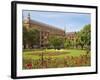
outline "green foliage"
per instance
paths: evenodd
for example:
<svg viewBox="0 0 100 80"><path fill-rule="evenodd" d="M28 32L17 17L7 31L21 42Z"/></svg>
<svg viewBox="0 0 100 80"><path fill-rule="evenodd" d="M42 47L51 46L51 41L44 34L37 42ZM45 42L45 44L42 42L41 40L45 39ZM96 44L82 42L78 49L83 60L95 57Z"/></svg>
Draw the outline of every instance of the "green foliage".
<svg viewBox="0 0 100 80"><path fill-rule="evenodd" d="M91 38L91 25L89 24L87 25L85 25L81 31L80 29L80 31L75 33L75 38L73 40L69 39L65 39L67 40L64 42L64 47L67 48L77 48L86 49L88 54L90 50Z"/></svg>
<svg viewBox="0 0 100 80"><path fill-rule="evenodd" d="M79 45L80 45L83 50L83 48L90 49L91 39L91 25L89 24L87 25L85 25L83 29L79 32L77 33L78 39L77 38L78 44Z"/></svg>
<svg viewBox="0 0 100 80"><path fill-rule="evenodd" d="M71 41L67 39L64 43L64 48L70 48L71 44Z"/></svg>
<svg viewBox="0 0 100 80"><path fill-rule="evenodd" d="M31 48L33 47L31 46L38 44L39 40L39 31L32 28L31 28L27 30L24 26L23 28L23 42L24 46L27 44L28 44L28 47ZM25 48L26 47L24 47L24 48Z"/></svg>
<svg viewBox="0 0 100 80"><path fill-rule="evenodd" d="M28 42L32 44L33 45L38 43L39 37L39 31L32 28L28 31Z"/></svg>
<svg viewBox="0 0 100 80"><path fill-rule="evenodd" d="M25 26L24 28L23 26L23 43L25 49L26 47L27 42L28 44L28 31Z"/></svg>
<svg viewBox="0 0 100 80"><path fill-rule="evenodd" d="M51 38L50 36L49 42L50 46L54 46L52 47L56 49L61 49L62 48L64 43L64 39L62 37L58 36L52 36Z"/></svg>

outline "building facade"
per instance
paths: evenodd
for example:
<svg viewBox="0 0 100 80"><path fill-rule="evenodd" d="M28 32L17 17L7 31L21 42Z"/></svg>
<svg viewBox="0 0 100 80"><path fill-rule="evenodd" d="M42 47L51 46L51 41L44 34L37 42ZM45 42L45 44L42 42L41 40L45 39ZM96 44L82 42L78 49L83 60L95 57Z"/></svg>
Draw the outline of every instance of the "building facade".
<svg viewBox="0 0 100 80"><path fill-rule="evenodd" d="M76 32L67 32L66 35L66 39L69 40L75 40L76 38Z"/></svg>
<svg viewBox="0 0 100 80"><path fill-rule="evenodd" d="M23 26L27 28L27 29L32 28L36 29L37 30L38 30L40 35L39 36L39 45L38 46L42 47L46 47L48 44L49 38L52 36L59 36L63 38L65 37L65 31L61 29L57 28L54 26L49 25L38 21L33 20L30 18L30 14L27 19L23 20Z"/></svg>

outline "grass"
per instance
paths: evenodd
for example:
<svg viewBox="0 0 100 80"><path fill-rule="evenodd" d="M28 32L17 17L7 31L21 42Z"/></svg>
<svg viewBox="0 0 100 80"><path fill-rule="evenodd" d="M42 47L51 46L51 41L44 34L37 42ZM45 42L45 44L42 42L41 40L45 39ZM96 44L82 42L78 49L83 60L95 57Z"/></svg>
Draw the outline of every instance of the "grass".
<svg viewBox="0 0 100 80"><path fill-rule="evenodd" d="M90 65L90 54L87 55L85 50L70 49L63 49L59 50L51 49L47 49L39 50L41 49L36 49L34 50L23 50L23 68L26 69L27 69L26 64L32 64L32 69L39 68L44 68L42 67L48 68L52 68L63 67L70 66L68 67L75 66L83 66Z"/></svg>
<svg viewBox="0 0 100 80"><path fill-rule="evenodd" d="M61 57L59 58L66 56L74 56L72 57L76 56L85 55L86 54L85 50L69 49L68 50L66 49L67 50L63 49L59 50L50 49L46 50L48 49L44 50L34 50L28 51L30 50L26 51L23 51L23 58L28 59L40 59L41 54L43 53L44 57L49 57L50 56L54 58L58 58Z"/></svg>

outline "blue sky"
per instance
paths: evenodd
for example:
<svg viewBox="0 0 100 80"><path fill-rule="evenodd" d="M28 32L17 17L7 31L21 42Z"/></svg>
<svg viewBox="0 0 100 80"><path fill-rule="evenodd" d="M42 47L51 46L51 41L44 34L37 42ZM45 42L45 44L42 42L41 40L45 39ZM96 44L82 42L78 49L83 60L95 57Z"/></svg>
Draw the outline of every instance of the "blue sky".
<svg viewBox="0 0 100 80"><path fill-rule="evenodd" d="M39 21L47 24L52 25L61 29L65 30L66 28L66 32L71 32L78 31L84 27L84 25L92 23L91 22L91 15L87 13L88 14L84 13L86 14L82 13L74 13L60 12L50 12L38 11L34 11L24 10L23 13L23 19L27 19L28 14L30 13L30 17L31 19Z"/></svg>

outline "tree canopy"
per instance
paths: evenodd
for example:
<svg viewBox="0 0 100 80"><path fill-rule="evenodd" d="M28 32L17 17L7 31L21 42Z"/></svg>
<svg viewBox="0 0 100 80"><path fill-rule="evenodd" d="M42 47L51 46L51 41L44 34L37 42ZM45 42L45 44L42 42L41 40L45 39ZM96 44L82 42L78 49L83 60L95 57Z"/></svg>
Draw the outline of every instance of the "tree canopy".
<svg viewBox="0 0 100 80"><path fill-rule="evenodd" d="M24 48L27 43L28 45L28 47L30 48L34 47L32 46L38 44L39 40L39 31L35 29L31 28L27 30L24 26L23 29L23 40Z"/></svg>
<svg viewBox="0 0 100 80"><path fill-rule="evenodd" d="M64 43L65 48L78 48L85 49L89 50L90 49L91 41L91 26L92 25L88 24L84 26L83 29L82 29L74 34L76 35L73 40L69 39L66 39L66 41Z"/></svg>
<svg viewBox="0 0 100 80"><path fill-rule="evenodd" d="M56 49L61 49L62 48L64 43L64 39L62 37L58 36L52 36L51 38L50 36L49 42L50 46L54 46L52 47Z"/></svg>
<svg viewBox="0 0 100 80"><path fill-rule="evenodd" d="M86 48L90 46L91 42L91 25L90 24L86 25L85 25L83 29L78 33L78 38L79 36L78 41L82 48L85 47L86 47Z"/></svg>

